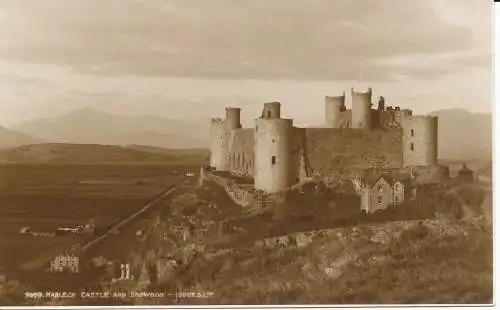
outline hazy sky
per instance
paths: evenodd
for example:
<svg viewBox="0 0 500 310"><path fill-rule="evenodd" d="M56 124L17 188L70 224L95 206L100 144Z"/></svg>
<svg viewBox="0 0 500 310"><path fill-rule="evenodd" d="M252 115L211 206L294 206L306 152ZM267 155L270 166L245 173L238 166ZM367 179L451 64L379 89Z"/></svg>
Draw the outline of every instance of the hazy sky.
<svg viewBox="0 0 500 310"><path fill-rule="evenodd" d="M436 109L462 108L477 112L491 112L492 75L491 62L491 0L293 0L0 0L0 124L8 125L38 117L54 116L77 108L90 107L121 114L155 114L172 117L222 115L224 105L242 106L245 118L250 118L260 111L263 101L282 101L284 114L306 122L317 122L323 120L324 96L350 91L351 85L360 90L371 84L375 96L384 95L387 104L409 107L417 113L426 113Z"/></svg>

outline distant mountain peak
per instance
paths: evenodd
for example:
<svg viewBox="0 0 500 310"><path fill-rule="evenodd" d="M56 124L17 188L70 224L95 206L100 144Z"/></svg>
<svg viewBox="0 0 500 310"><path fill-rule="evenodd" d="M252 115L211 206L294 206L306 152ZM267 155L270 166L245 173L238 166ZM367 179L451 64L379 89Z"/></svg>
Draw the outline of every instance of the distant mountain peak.
<svg viewBox="0 0 500 310"><path fill-rule="evenodd" d="M88 107L85 107L69 111L54 118L83 117L87 117L85 118L92 117L121 117L116 115L100 110Z"/></svg>
<svg viewBox="0 0 500 310"><path fill-rule="evenodd" d="M430 112L429 115L451 114L458 115L468 115L487 116L491 116L491 113L484 113L472 112L468 110L460 108L452 108L448 109L443 109Z"/></svg>
<svg viewBox="0 0 500 310"><path fill-rule="evenodd" d="M39 136L43 137L45 141L50 142L86 144L114 144L118 145L137 144L143 144L169 148L202 148L208 146L208 122L200 122L199 120L169 119L154 114L133 116L125 116L113 114L93 108L86 107L74 110L54 118L34 120L22 123L14 127L18 131L28 134L35 133Z"/></svg>

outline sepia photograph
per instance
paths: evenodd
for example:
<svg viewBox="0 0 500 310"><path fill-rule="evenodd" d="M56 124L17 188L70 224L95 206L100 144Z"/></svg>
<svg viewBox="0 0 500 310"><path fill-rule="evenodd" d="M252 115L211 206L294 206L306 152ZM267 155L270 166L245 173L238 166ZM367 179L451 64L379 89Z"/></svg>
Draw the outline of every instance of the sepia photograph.
<svg viewBox="0 0 500 310"><path fill-rule="evenodd" d="M488 305L494 304L493 193L493 16L494 0L0 0L0 307L149 306L279 306Z"/></svg>

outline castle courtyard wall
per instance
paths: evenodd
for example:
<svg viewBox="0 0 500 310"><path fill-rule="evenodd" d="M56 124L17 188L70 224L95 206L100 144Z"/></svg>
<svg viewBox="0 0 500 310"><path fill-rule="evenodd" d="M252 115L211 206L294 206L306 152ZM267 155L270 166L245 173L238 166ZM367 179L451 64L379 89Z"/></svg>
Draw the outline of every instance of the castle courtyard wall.
<svg viewBox="0 0 500 310"><path fill-rule="evenodd" d="M367 130L319 128L307 128L305 131L305 146L304 151L308 164L313 175L329 175L335 171L346 169L387 168L400 168L402 165L402 131L398 128L371 131Z"/></svg>
<svg viewBox="0 0 500 310"><path fill-rule="evenodd" d="M231 130L231 135L229 139L229 155L230 171L247 175L253 175L254 163L255 130L252 128L246 128L240 129Z"/></svg>

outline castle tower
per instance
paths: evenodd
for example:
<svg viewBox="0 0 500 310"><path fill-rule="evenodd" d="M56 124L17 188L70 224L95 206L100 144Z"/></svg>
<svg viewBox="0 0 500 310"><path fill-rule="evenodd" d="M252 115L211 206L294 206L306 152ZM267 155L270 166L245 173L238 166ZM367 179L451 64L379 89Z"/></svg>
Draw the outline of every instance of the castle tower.
<svg viewBox="0 0 500 310"><path fill-rule="evenodd" d="M261 118L256 120L254 157L255 155L254 175L255 189L264 191L270 193L278 192L294 184L297 176L294 175L298 164L296 161L297 157L292 154L293 142L293 120L289 119L267 119Z"/></svg>
<svg viewBox="0 0 500 310"><path fill-rule="evenodd" d="M280 110L281 105L280 102L270 102L268 103L264 103L264 107L263 109L261 118L264 119L278 119L281 117Z"/></svg>
<svg viewBox="0 0 500 310"><path fill-rule="evenodd" d="M382 96L380 96L378 103L378 108L376 108L380 111L385 111L385 98Z"/></svg>
<svg viewBox="0 0 500 310"><path fill-rule="evenodd" d="M210 133L210 166L214 168L218 171L228 171L230 167L229 146L229 142L231 134L231 130L241 128L240 116L241 110L240 108L232 108L230 107L225 109L226 113L226 118L225 120L217 118L211 120Z"/></svg>
<svg viewBox="0 0 500 310"><path fill-rule="evenodd" d="M341 112L345 110L345 93L341 96L325 96L325 124L327 128L340 128L341 124Z"/></svg>
<svg viewBox="0 0 500 310"><path fill-rule="evenodd" d="M402 119L406 118L407 117L412 116L412 111L408 109L404 109L402 110L398 107L397 106L394 112L395 122L401 124Z"/></svg>
<svg viewBox="0 0 500 310"><path fill-rule="evenodd" d="M352 108L351 127L359 129L371 129L371 109L372 89L370 88L365 92L355 92L354 89L351 89L352 101Z"/></svg>
<svg viewBox="0 0 500 310"><path fill-rule="evenodd" d="M226 109L225 107L226 115L226 121L228 129L238 129L242 127L240 118L241 110L240 108L227 107Z"/></svg>
<svg viewBox="0 0 500 310"><path fill-rule="evenodd" d="M410 116L402 118L401 123L403 134L402 140L403 144L403 164L405 167L420 166L429 166L437 164L438 150L438 121L437 117L429 116Z"/></svg>

